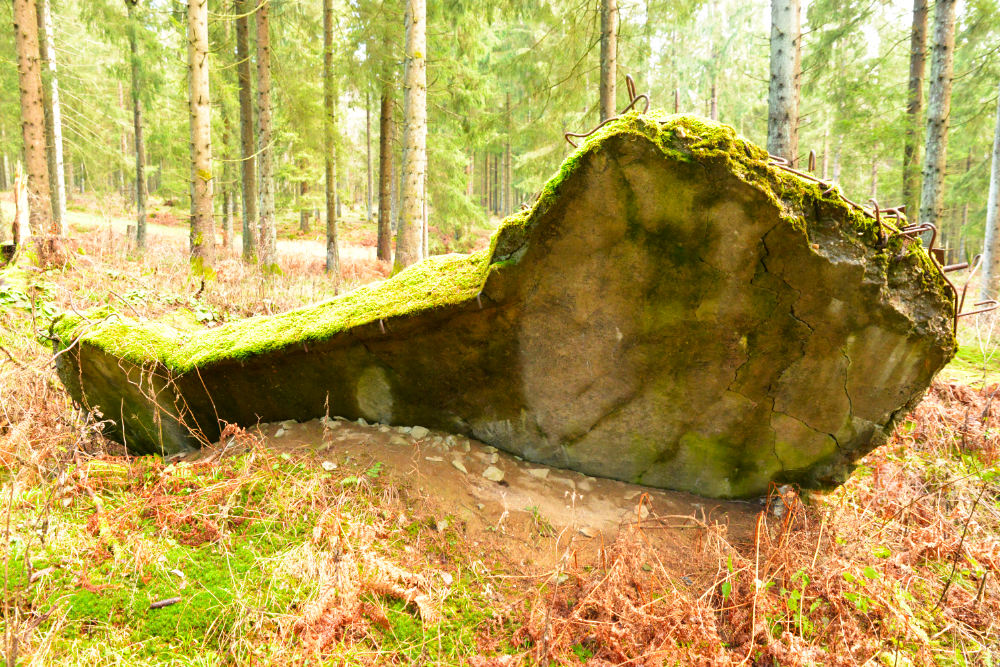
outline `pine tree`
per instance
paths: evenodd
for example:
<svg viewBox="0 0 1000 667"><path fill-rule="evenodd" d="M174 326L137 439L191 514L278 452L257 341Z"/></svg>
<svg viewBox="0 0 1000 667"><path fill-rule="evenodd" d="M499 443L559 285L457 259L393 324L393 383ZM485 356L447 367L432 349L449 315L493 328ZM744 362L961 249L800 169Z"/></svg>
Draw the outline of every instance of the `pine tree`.
<svg viewBox="0 0 1000 667"><path fill-rule="evenodd" d="M924 165L922 172L922 184L919 217L919 222L939 225L944 202L944 180L946 168L948 131L952 89L955 29L955 12L956 0L937 0L936 5L929 92L928 99Z"/></svg>
<svg viewBox="0 0 1000 667"><path fill-rule="evenodd" d="M784 158L794 165L798 154L798 107L799 103L798 76L800 57L800 9L799 0L771 0L770 77L767 148L770 153Z"/></svg>
<svg viewBox="0 0 1000 667"><path fill-rule="evenodd" d="M215 259L215 237L213 203L213 184L211 138L211 112L209 86L208 0L189 0L188 6L189 56L189 94L191 149L191 225L190 243L192 262L196 272L211 272Z"/></svg>
<svg viewBox="0 0 1000 667"><path fill-rule="evenodd" d="M997 298L1000 293L1000 90L998 90L996 122L991 160L992 165L990 175L989 189L985 229L986 236L984 246L982 288L981 296L983 300Z"/></svg>
<svg viewBox="0 0 1000 667"><path fill-rule="evenodd" d="M271 92L271 54L269 12L270 0L261 0L256 11L257 49L258 118L259 211L259 235L260 261L265 271L274 271L277 266L275 211L275 189L273 159L274 152L273 141L273 126Z"/></svg>
<svg viewBox="0 0 1000 667"><path fill-rule="evenodd" d="M333 278L335 284L340 282L340 265L337 239L336 152L336 118L335 113L336 91L333 68L333 13L332 0L323 0L323 32L324 54L323 76L324 88L324 143L326 226L326 270Z"/></svg>
<svg viewBox="0 0 1000 667"><path fill-rule="evenodd" d="M133 111L133 125L135 156L135 181L137 216L135 247L142 252L146 246L146 201L145 152L140 95L141 82L139 49L137 36L138 28L135 12L136 0L125 0L128 16L128 33L130 52L131 96Z"/></svg>
<svg viewBox="0 0 1000 667"><path fill-rule="evenodd" d="M235 0L237 69L240 124L242 229L242 256L244 262L252 263L257 261L258 241L257 194L256 171L256 154L251 67L251 56L249 48L249 28L250 0Z"/></svg>
<svg viewBox="0 0 1000 667"><path fill-rule="evenodd" d="M394 271L402 270L421 259L424 204L424 180L427 162L426 153L427 122L426 107L426 0L406 0L405 24L406 37L404 81L404 131L403 135L402 196L399 225L397 235Z"/></svg>

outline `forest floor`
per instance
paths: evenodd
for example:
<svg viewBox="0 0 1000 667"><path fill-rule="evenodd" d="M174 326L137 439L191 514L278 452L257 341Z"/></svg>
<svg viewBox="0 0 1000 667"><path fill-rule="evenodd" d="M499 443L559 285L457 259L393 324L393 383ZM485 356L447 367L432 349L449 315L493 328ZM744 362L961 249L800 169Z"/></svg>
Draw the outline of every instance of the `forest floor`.
<svg viewBox="0 0 1000 667"><path fill-rule="evenodd" d="M132 315L209 327L240 317L279 312L335 294L319 256L290 244L280 256L281 273L267 277L243 266L236 253L222 253L215 279L204 286L188 272L186 229L170 219L152 228L147 255L130 254L119 217L91 207L72 216L72 260L64 267L41 272L23 261L0 271L0 509L3 653L18 664L293 664L648 665L991 665L1000 663L1000 402L994 400L1000 380L1000 321L983 317L960 330L961 352L887 444L868 455L845 485L826 493L776 488L769 498L736 502L713 501L530 465L476 441L415 427L323 420L229 428L218 444L184 460L129 456L99 435L98 418L75 409L54 374L46 322L59 311L110 305ZM385 276L388 269L361 251L344 251L345 289ZM369 247L373 226L347 218L346 247ZM281 237L298 244L291 220Z"/></svg>

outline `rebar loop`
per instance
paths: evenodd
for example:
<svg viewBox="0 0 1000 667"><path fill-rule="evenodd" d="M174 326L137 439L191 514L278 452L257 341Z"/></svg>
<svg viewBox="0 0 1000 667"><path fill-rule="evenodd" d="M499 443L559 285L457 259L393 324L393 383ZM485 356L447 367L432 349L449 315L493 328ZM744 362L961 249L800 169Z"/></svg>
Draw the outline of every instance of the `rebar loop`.
<svg viewBox="0 0 1000 667"><path fill-rule="evenodd" d="M567 142L575 148L580 146L573 141L571 137L580 138L585 138L591 136L604 126L618 119L623 115L631 110L641 99L646 103L641 113L645 113L649 110L650 102L648 95L644 94L637 94L635 82L631 75L626 75L626 85L630 100L627 106L617 115L602 122L587 133L581 133L567 132L563 135Z"/></svg>

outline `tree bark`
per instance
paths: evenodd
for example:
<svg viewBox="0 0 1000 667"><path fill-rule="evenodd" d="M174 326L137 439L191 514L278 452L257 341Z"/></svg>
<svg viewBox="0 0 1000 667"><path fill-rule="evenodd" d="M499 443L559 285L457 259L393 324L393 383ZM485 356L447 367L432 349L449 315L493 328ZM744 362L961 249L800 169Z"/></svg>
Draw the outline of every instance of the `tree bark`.
<svg viewBox="0 0 1000 667"><path fill-rule="evenodd" d="M236 0L235 4L238 91L240 114L241 170L242 230L242 256L244 261L250 263L257 261L258 236L257 231L257 196L253 98L251 70L251 57L249 49L249 0Z"/></svg>
<svg viewBox="0 0 1000 667"><path fill-rule="evenodd" d="M135 158L135 185L137 216L136 233L135 241L137 250L141 251L146 248L146 233L147 229L146 212L146 197L145 154L140 97L141 80L140 75L140 63L138 47L137 23L134 11L134 3L130 0L126 0L129 24L128 33L130 48L131 95L133 110L133 123Z"/></svg>
<svg viewBox="0 0 1000 667"><path fill-rule="evenodd" d="M506 97L506 130L504 163L504 216L510 215L512 211L512 161L511 142L512 124L510 98L509 92Z"/></svg>
<svg viewBox="0 0 1000 667"><path fill-rule="evenodd" d="M258 94L259 188L259 253L261 264L265 271L273 271L277 268L273 158L273 131L271 89L271 54L269 24L270 0L261 0L256 9Z"/></svg>
<svg viewBox="0 0 1000 667"><path fill-rule="evenodd" d="M404 96L403 183L399 227L397 234L394 273L403 269L422 259L421 237L423 210L423 186L426 167L426 140L427 128L426 105L426 0L406 0L405 25L406 31L404 83Z"/></svg>
<svg viewBox="0 0 1000 667"><path fill-rule="evenodd" d="M787 159L792 165L796 164L798 149L798 73L800 66L800 0L771 0L770 73L767 149L772 154Z"/></svg>
<svg viewBox="0 0 1000 667"><path fill-rule="evenodd" d="M13 0L13 21L18 64L23 144L27 171L27 190L29 202L28 227L37 238L40 261L47 261L46 243L44 237L48 235L59 236L59 229L53 225L52 205L50 197L49 178L45 150L45 127L39 45L37 32L38 24L35 0Z"/></svg>
<svg viewBox="0 0 1000 667"><path fill-rule="evenodd" d="M189 50L189 93L191 152L191 227L190 244L192 264L197 273L210 272L215 260L215 238L213 200L213 182L211 144L211 113L209 89L208 38L208 0L189 0L188 7Z"/></svg>
<svg viewBox="0 0 1000 667"><path fill-rule="evenodd" d="M936 0L935 19L927 113L926 135L919 217L919 223L939 224L944 198L944 182L947 154L947 136L949 122L953 68L955 18L956 0Z"/></svg>
<svg viewBox="0 0 1000 667"><path fill-rule="evenodd" d="M366 124L365 131L366 153L366 169L367 173L366 186L367 222L371 222L373 218L373 169L371 153L371 115L370 92L366 90L365 97Z"/></svg>
<svg viewBox="0 0 1000 667"><path fill-rule="evenodd" d="M617 0L601 0L601 48L600 107L600 118L601 122L616 116L617 35L618 13Z"/></svg>
<svg viewBox="0 0 1000 667"><path fill-rule="evenodd" d="M50 197L52 201L53 221L60 231L60 235L66 235L65 218L66 199L61 110L57 72L56 53L54 46L53 25L51 15L50 0L41 0L37 6L39 29L39 44L43 75L43 98L45 110L47 150L50 184Z"/></svg>
<svg viewBox="0 0 1000 667"><path fill-rule="evenodd" d="M997 298L1000 285L1000 92L998 92L998 102L992 154L992 162L986 218L985 225L986 233L983 262L984 271L982 281L982 299Z"/></svg>
<svg viewBox="0 0 1000 667"><path fill-rule="evenodd" d="M911 40L907 112L907 125L904 140L902 175L903 200L910 215L918 211L920 184L919 176L920 148L918 137L923 109L923 88L926 57L927 21L928 13L927 0L914 0L912 15Z"/></svg>
<svg viewBox="0 0 1000 667"><path fill-rule="evenodd" d="M393 110L394 85L392 71L387 67L383 77L380 101L379 171L378 235L377 258L383 261L392 261L392 201L393 179L393 150L392 141L394 133Z"/></svg>
<svg viewBox="0 0 1000 667"><path fill-rule="evenodd" d="M336 187L337 183L336 162L336 118L335 111L336 85L333 68L333 11L332 0L323 0L323 30L324 52L323 77L324 99L324 157L326 221L326 272L332 276L335 284L339 284L341 272L337 235L337 204Z"/></svg>

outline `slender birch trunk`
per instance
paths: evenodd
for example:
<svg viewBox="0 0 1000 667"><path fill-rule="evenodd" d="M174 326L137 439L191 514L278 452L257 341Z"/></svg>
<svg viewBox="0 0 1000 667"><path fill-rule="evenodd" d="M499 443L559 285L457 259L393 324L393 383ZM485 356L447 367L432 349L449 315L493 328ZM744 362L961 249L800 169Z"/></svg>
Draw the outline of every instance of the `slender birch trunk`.
<svg viewBox="0 0 1000 667"><path fill-rule="evenodd" d="M997 298L1000 287L1000 92L998 92L998 102L992 154L992 162L986 218L985 225L986 233L983 262L984 271L982 281L982 299Z"/></svg>
<svg viewBox="0 0 1000 667"><path fill-rule="evenodd" d="M256 9L258 94L259 190L259 248L261 264L265 271L273 271L277 268L273 158L273 131L271 89L271 56L269 22L269 0L261 0Z"/></svg>
<svg viewBox="0 0 1000 667"><path fill-rule="evenodd" d="M191 149L191 227L190 244L192 264L197 272L211 272L215 259L215 237L213 203L213 182L211 140L211 111L209 90L208 35L208 0L189 0L188 7L189 50L189 94Z"/></svg>
<svg viewBox="0 0 1000 667"><path fill-rule="evenodd" d="M244 262L253 263L257 261L258 236L257 231L257 206L256 155L254 129L254 113L251 68L251 57L249 47L249 0L235 0L236 22L236 41L238 92L240 117L242 231L242 255Z"/></svg>
<svg viewBox="0 0 1000 667"><path fill-rule="evenodd" d="M45 152L45 127L39 44L38 39L38 21L35 0L13 0L13 20L18 66L23 144L27 171L28 225L32 235L36 236L40 260L47 264L48 258L46 236L59 236L59 229L53 225L52 203L50 198L49 177Z"/></svg>
<svg viewBox="0 0 1000 667"><path fill-rule="evenodd" d="M402 199L396 245L394 272L398 272L421 259L424 182L426 167L426 136L427 132L426 99L426 0L406 0L405 24L406 32L404 82L404 129L402 170L403 174Z"/></svg>
<svg viewBox="0 0 1000 667"><path fill-rule="evenodd" d="M919 172L920 156L920 145L918 137L923 113L923 89L926 58L927 23L928 11L927 0L913 0L907 114L907 125L904 140L902 175L903 200L910 216L918 211L920 186Z"/></svg>
<svg viewBox="0 0 1000 667"><path fill-rule="evenodd" d="M43 74L43 96L46 118L47 153L53 214L53 222L58 227L60 235L66 235L65 218L66 200L62 121L53 26L51 14L50 0L40 0L37 6L39 29L39 43Z"/></svg>
<svg viewBox="0 0 1000 667"><path fill-rule="evenodd" d="M800 0L771 0L770 74L767 149L772 154L786 159L795 165L798 151L798 73L800 66Z"/></svg>
<svg viewBox="0 0 1000 667"><path fill-rule="evenodd" d="M947 142L953 74L955 15L956 0L937 0L936 4L929 91L928 99L925 149L919 217L920 223L931 223L936 225L940 222L944 199L944 182L947 154Z"/></svg>
<svg viewBox="0 0 1000 667"><path fill-rule="evenodd" d="M366 153L366 169L367 173L366 186L367 221L371 222L373 218L373 169L371 151L371 115L370 92L366 90L365 97L366 124L365 131Z"/></svg>
<svg viewBox="0 0 1000 667"><path fill-rule="evenodd" d="M135 159L135 187L137 214L136 235L135 241L137 250L141 251L146 248L146 233L147 229L146 208L147 187L145 172L145 148L144 144L140 95L141 82L137 32L138 28L133 0L125 0L128 14L128 34L130 49L131 96L133 109L133 124Z"/></svg>
<svg viewBox="0 0 1000 667"><path fill-rule="evenodd" d="M618 14L617 0L601 0L601 57L600 98L600 118L602 122L616 115L617 42Z"/></svg>
<svg viewBox="0 0 1000 667"><path fill-rule="evenodd" d="M336 162L336 88L333 67L333 11L332 0L323 0L323 29L324 51L323 76L324 100L324 156L326 223L326 272L332 276L335 284L339 284L341 272L337 235L337 204L336 187L337 183Z"/></svg>

